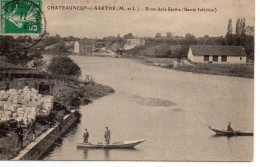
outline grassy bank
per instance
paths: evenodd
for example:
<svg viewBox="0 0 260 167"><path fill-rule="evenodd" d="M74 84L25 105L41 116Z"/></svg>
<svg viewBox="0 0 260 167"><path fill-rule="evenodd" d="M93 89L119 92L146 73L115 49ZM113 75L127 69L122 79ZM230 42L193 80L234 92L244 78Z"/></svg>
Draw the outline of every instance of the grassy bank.
<svg viewBox="0 0 260 167"><path fill-rule="evenodd" d="M165 68L172 68L173 66L173 61L177 59L171 58L157 58L153 57L139 56L127 56L123 58L125 58L135 60L141 63L152 66L157 66Z"/></svg>
<svg viewBox="0 0 260 167"><path fill-rule="evenodd" d="M217 75L230 76L237 77L250 78L254 78L254 67L253 65L237 64L206 64L200 63L202 64L185 65L179 66L173 69L183 71L198 73L209 74Z"/></svg>
<svg viewBox="0 0 260 167"><path fill-rule="evenodd" d="M254 78L254 65L244 64L217 64L197 63L193 63L190 65L184 65L176 66L176 61L178 60L171 58L164 58L146 57L142 56L136 57L130 56L126 58L132 59L147 65L155 66L165 68L182 71L187 72L188 72L217 75L229 76L247 78ZM174 66L173 64L174 61Z"/></svg>
<svg viewBox="0 0 260 167"><path fill-rule="evenodd" d="M53 90L54 99L60 103L68 108L76 108L80 106L80 105L84 105L90 103L95 99L102 97L114 92L114 89L108 86L103 85L95 83L90 83L70 82L63 81L57 80L59 81L55 81L55 84Z"/></svg>

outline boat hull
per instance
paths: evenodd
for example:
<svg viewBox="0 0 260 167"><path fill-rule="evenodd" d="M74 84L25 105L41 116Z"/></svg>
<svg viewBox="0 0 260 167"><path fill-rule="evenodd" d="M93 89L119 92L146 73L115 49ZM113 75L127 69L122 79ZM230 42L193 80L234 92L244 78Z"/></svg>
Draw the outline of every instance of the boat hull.
<svg viewBox="0 0 260 167"><path fill-rule="evenodd" d="M126 141L118 142L114 142L110 144L106 144L105 142L95 143L77 143L77 147L90 148L107 149L123 149L132 148L137 145L145 141L144 139L139 139L141 140Z"/></svg>
<svg viewBox="0 0 260 167"><path fill-rule="evenodd" d="M230 131L220 130L209 127L209 129L210 129L217 134L215 135L218 136L253 136L253 133L246 132L234 131Z"/></svg>

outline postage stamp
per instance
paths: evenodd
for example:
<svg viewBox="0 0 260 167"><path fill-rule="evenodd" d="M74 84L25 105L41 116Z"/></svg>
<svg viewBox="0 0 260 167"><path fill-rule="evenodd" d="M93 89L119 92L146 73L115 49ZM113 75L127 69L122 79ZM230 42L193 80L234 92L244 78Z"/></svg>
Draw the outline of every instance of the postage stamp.
<svg viewBox="0 0 260 167"><path fill-rule="evenodd" d="M42 6L42 0L11 0L13 1L7 0L1 0L1 34L41 34L43 31L42 14L41 10Z"/></svg>

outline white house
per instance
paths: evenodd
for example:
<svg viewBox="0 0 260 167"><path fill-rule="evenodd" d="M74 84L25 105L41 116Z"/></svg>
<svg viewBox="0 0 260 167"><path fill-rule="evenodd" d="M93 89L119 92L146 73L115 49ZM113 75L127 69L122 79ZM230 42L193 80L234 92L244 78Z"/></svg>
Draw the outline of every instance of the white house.
<svg viewBox="0 0 260 167"><path fill-rule="evenodd" d="M74 47L74 53L78 54L79 52L79 43L80 42L76 41Z"/></svg>
<svg viewBox="0 0 260 167"><path fill-rule="evenodd" d="M189 59L193 62L206 63L210 62L215 63L228 63L241 64L246 63L246 53L244 47L240 46L232 46L212 45L191 45L189 49L188 56Z"/></svg>

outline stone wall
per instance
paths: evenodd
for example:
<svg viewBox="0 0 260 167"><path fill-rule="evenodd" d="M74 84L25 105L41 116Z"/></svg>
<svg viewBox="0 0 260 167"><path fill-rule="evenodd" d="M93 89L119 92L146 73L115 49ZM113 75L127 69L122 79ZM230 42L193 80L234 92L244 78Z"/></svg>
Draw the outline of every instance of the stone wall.
<svg viewBox="0 0 260 167"><path fill-rule="evenodd" d="M54 142L62 136L77 120L79 116L77 112L78 111L72 111L72 113L68 115L65 116L62 123L51 128L36 139L36 141L29 144L25 149L21 151L19 155L12 160L36 160L40 158L54 143Z"/></svg>

